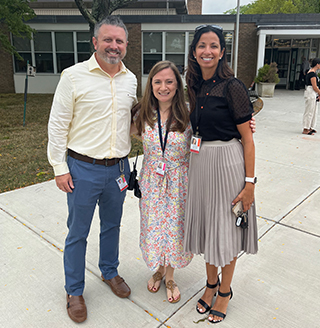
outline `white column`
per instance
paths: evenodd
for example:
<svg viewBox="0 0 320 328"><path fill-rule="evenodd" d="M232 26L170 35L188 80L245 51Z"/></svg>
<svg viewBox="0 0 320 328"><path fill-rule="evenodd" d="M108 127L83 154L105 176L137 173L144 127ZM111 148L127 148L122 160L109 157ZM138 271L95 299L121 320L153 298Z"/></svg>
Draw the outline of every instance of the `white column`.
<svg viewBox="0 0 320 328"><path fill-rule="evenodd" d="M264 65L265 54L266 36L266 32L262 31L259 31L258 34L258 49L257 60L257 64L256 73L258 73L258 69Z"/></svg>

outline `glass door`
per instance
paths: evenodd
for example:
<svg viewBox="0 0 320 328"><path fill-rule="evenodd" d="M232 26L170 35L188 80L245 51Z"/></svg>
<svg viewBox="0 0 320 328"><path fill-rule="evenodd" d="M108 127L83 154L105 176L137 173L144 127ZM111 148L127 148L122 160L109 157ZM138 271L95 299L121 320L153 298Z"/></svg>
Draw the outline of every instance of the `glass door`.
<svg viewBox="0 0 320 328"><path fill-rule="evenodd" d="M289 49L281 50L283 49L278 49L277 54L277 59L273 60L277 62L278 66L278 72L280 80L279 84L278 85L280 86L287 87L287 82L289 70L289 66L290 60L289 62L290 56L290 51Z"/></svg>
<svg viewBox="0 0 320 328"><path fill-rule="evenodd" d="M291 90L295 90L296 86L298 89L299 85L299 75L298 77L296 72L297 66L297 61L298 49L294 48L296 49L292 49L291 60L290 68L289 81L289 89Z"/></svg>

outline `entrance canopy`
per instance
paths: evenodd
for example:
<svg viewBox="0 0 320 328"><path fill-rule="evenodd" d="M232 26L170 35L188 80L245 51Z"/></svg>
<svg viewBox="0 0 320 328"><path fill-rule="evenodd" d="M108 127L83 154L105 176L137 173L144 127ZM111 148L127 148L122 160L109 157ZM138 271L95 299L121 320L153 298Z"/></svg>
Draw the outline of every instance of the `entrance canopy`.
<svg viewBox="0 0 320 328"><path fill-rule="evenodd" d="M320 24L308 25L299 24L293 25L272 25L258 25L257 28L258 41L257 62L257 70L265 64L272 62L276 62L278 66L280 81L279 86L285 87L287 89L300 89L301 72L307 63L304 62L319 56L320 52Z"/></svg>

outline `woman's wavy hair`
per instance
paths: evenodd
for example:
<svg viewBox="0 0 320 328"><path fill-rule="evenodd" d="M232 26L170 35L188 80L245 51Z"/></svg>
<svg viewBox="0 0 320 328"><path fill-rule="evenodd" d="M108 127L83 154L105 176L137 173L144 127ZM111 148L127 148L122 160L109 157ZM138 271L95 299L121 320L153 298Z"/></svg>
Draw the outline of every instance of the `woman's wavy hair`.
<svg viewBox="0 0 320 328"><path fill-rule="evenodd" d="M158 99L154 96L152 88L152 80L155 75L166 68L170 68L174 73L177 83L177 89L172 101L170 113L168 119L168 123L167 125L170 131L175 131L184 132L189 122L189 112L185 100L183 83L179 71L175 65L175 64L169 61L160 61L154 65L149 74L144 94L141 100L132 110L132 117L139 111L138 117L135 121L139 136L144 131L145 123L147 123L152 129L157 118L154 110L158 108Z"/></svg>
<svg viewBox="0 0 320 328"><path fill-rule="evenodd" d="M190 112L194 111L196 104L196 87L200 85L202 78L202 73L199 65L197 61L194 57L194 52L202 34L210 32L214 32L218 37L220 42L221 50L225 49L225 39L221 30L209 25L202 28L195 32L193 41L190 45L189 49L188 58L188 64L186 74L186 81L190 107ZM215 74L222 79L227 79L234 76L233 70L229 67L227 61L226 50L224 50L223 56L219 61L217 69Z"/></svg>

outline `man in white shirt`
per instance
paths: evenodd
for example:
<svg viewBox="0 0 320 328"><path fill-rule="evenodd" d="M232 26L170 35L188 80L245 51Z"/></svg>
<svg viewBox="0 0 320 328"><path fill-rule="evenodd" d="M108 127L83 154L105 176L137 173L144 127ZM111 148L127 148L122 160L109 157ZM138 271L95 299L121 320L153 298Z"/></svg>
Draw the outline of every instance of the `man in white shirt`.
<svg viewBox="0 0 320 328"><path fill-rule="evenodd" d="M99 266L102 278L118 297L128 297L131 289L118 274L117 269L118 265L119 231L123 203L126 193L126 183L129 179L130 171L127 156L131 148L130 136L131 108L137 101L136 96L137 80L133 73L126 68L122 61L126 54L128 39L128 32L123 22L117 16L109 16L96 25L93 39L93 43L96 51L89 60L75 65L64 70L54 96L48 127L49 140L48 145L48 159L54 170L57 187L67 193L69 214L67 223L69 230L65 243L64 255L65 287L67 294L67 309L69 317L76 322L83 322L88 317L83 295L85 276L85 258L87 238L96 204L99 203L100 229L100 251Z"/></svg>

